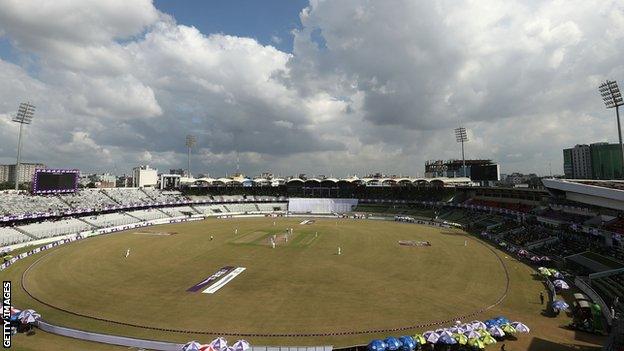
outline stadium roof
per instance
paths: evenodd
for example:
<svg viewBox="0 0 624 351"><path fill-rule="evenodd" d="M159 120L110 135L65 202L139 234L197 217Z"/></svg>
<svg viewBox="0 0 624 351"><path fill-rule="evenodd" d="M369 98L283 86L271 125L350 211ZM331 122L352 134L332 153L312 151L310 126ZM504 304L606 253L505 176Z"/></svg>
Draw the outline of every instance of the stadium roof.
<svg viewBox="0 0 624 351"><path fill-rule="evenodd" d="M544 185L549 191L555 195L564 196L568 200L603 207L620 210L624 210L624 181L616 180L587 180L565 179L542 179Z"/></svg>

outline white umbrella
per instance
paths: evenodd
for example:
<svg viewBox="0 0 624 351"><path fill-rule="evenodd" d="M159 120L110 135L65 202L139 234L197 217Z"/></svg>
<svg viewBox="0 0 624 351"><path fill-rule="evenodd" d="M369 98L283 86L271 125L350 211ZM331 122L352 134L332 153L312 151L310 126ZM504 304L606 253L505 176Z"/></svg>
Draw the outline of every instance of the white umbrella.
<svg viewBox="0 0 624 351"><path fill-rule="evenodd" d="M554 286L561 289L569 289L569 285L564 281L560 279L556 280L553 283Z"/></svg>
<svg viewBox="0 0 624 351"><path fill-rule="evenodd" d="M562 273L558 271L557 270L554 274L553 272L553 277L557 278L558 279L563 279L564 277Z"/></svg>
<svg viewBox="0 0 624 351"><path fill-rule="evenodd" d="M27 309L20 312L19 316L18 314L18 319L19 319L21 323L26 324L33 323L38 319L41 317L40 314L35 311L31 309Z"/></svg>
<svg viewBox="0 0 624 351"><path fill-rule="evenodd" d="M476 320L471 322L473 328L476 329L487 329L487 327L483 322Z"/></svg>
<svg viewBox="0 0 624 351"><path fill-rule="evenodd" d="M227 346L227 340L222 337L219 337L215 339L209 344L216 350L221 350L226 348Z"/></svg>
<svg viewBox="0 0 624 351"><path fill-rule="evenodd" d="M499 327L498 326L494 326L490 328L489 327L488 331L492 336L497 337L501 337L505 336L505 334L503 330Z"/></svg>
<svg viewBox="0 0 624 351"><path fill-rule="evenodd" d="M452 333L463 333L467 330L459 326L454 326L448 329L448 331Z"/></svg>
<svg viewBox="0 0 624 351"><path fill-rule="evenodd" d="M438 337L443 337L445 335L452 338L453 337L453 333L449 330L444 330L443 332L438 334L440 336Z"/></svg>
<svg viewBox="0 0 624 351"><path fill-rule="evenodd" d="M426 337L425 338L426 341L433 344L437 343L437 342L440 337L437 333L433 332Z"/></svg>
<svg viewBox="0 0 624 351"><path fill-rule="evenodd" d="M465 331L471 331L475 329L472 324L468 323L466 323L461 326L464 330Z"/></svg>
<svg viewBox="0 0 624 351"><path fill-rule="evenodd" d="M438 334L434 331L426 331L421 335L426 339L428 339L430 335L435 334L437 335Z"/></svg>
<svg viewBox="0 0 624 351"><path fill-rule="evenodd" d="M202 346L201 344L195 341L192 341L187 343L182 347L182 351L199 351Z"/></svg>
<svg viewBox="0 0 624 351"><path fill-rule="evenodd" d="M524 324L520 322L514 322L510 324L515 328L517 332L522 333L529 333L530 331L529 327Z"/></svg>
<svg viewBox="0 0 624 351"><path fill-rule="evenodd" d="M232 347L234 351L246 351L250 349L251 347L249 343L245 340L238 340L238 341L234 343Z"/></svg>

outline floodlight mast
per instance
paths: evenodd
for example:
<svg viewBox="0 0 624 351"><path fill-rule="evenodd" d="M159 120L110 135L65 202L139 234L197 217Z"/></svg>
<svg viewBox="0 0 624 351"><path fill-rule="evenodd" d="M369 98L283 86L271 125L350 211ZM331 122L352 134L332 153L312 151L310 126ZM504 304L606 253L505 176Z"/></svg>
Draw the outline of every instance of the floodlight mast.
<svg viewBox="0 0 624 351"><path fill-rule="evenodd" d="M21 152L22 142L23 128L24 124L31 124L32 120L34 116L35 106L28 102L24 102L19 105L17 113L12 119L13 122L19 123L19 130L17 150L17 157L15 171L15 190L19 190L19 173L21 161Z"/></svg>
<svg viewBox="0 0 624 351"><path fill-rule="evenodd" d="M454 132L455 130L456 141L461 144L462 157L463 173L463 177L467 177L464 149L464 143L468 141L469 141L465 128L460 126L460 127L455 129Z"/></svg>
<svg viewBox="0 0 624 351"><path fill-rule="evenodd" d="M611 81L607 80L599 86L599 91L601 95L607 109L615 108L616 112L616 116L618 129L618 133L620 148L622 155L622 164L620 177L624 179L624 145L622 140L621 123L620 124L619 107L624 105L624 101L616 81Z"/></svg>
<svg viewBox="0 0 624 351"><path fill-rule="evenodd" d="M186 145L188 149L188 162L187 175L190 179L191 175L191 149L195 146L196 142L196 137L192 135L187 135L186 140Z"/></svg>

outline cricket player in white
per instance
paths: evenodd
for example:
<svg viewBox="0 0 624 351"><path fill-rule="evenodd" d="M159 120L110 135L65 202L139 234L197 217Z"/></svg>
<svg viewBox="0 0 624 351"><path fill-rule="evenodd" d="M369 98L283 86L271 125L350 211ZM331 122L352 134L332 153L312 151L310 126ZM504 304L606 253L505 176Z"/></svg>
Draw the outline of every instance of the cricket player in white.
<svg viewBox="0 0 624 351"><path fill-rule="evenodd" d="M338 250L338 255L341 255L341 248L339 245Z"/></svg>
<svg viewBox="0 0 624 351"><path fill-rule="evenodd" d="M126 259L128 257L130 253L130 249L127 249L125 256Z"/></svg>

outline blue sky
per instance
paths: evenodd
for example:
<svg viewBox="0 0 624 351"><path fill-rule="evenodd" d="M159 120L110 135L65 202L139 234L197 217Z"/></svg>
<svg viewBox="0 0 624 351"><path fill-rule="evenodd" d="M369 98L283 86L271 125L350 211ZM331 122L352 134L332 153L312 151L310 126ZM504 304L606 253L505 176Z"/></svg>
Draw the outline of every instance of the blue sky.
<svg viewBox="0 0 624 351"><path fill-rule="evenodd" d="M300 26L299 13L308 4L308 0L265 0L261 1L247 0L238 1L220 0L156 0L154 4L161 11L171 15L181 24L194 26L204 33L221 33L244 37L251 37L263 44L273 45L282 51L291 52L293 43L291 31ZM273 36L280 39L278 41L272 40Z"/></svg>

